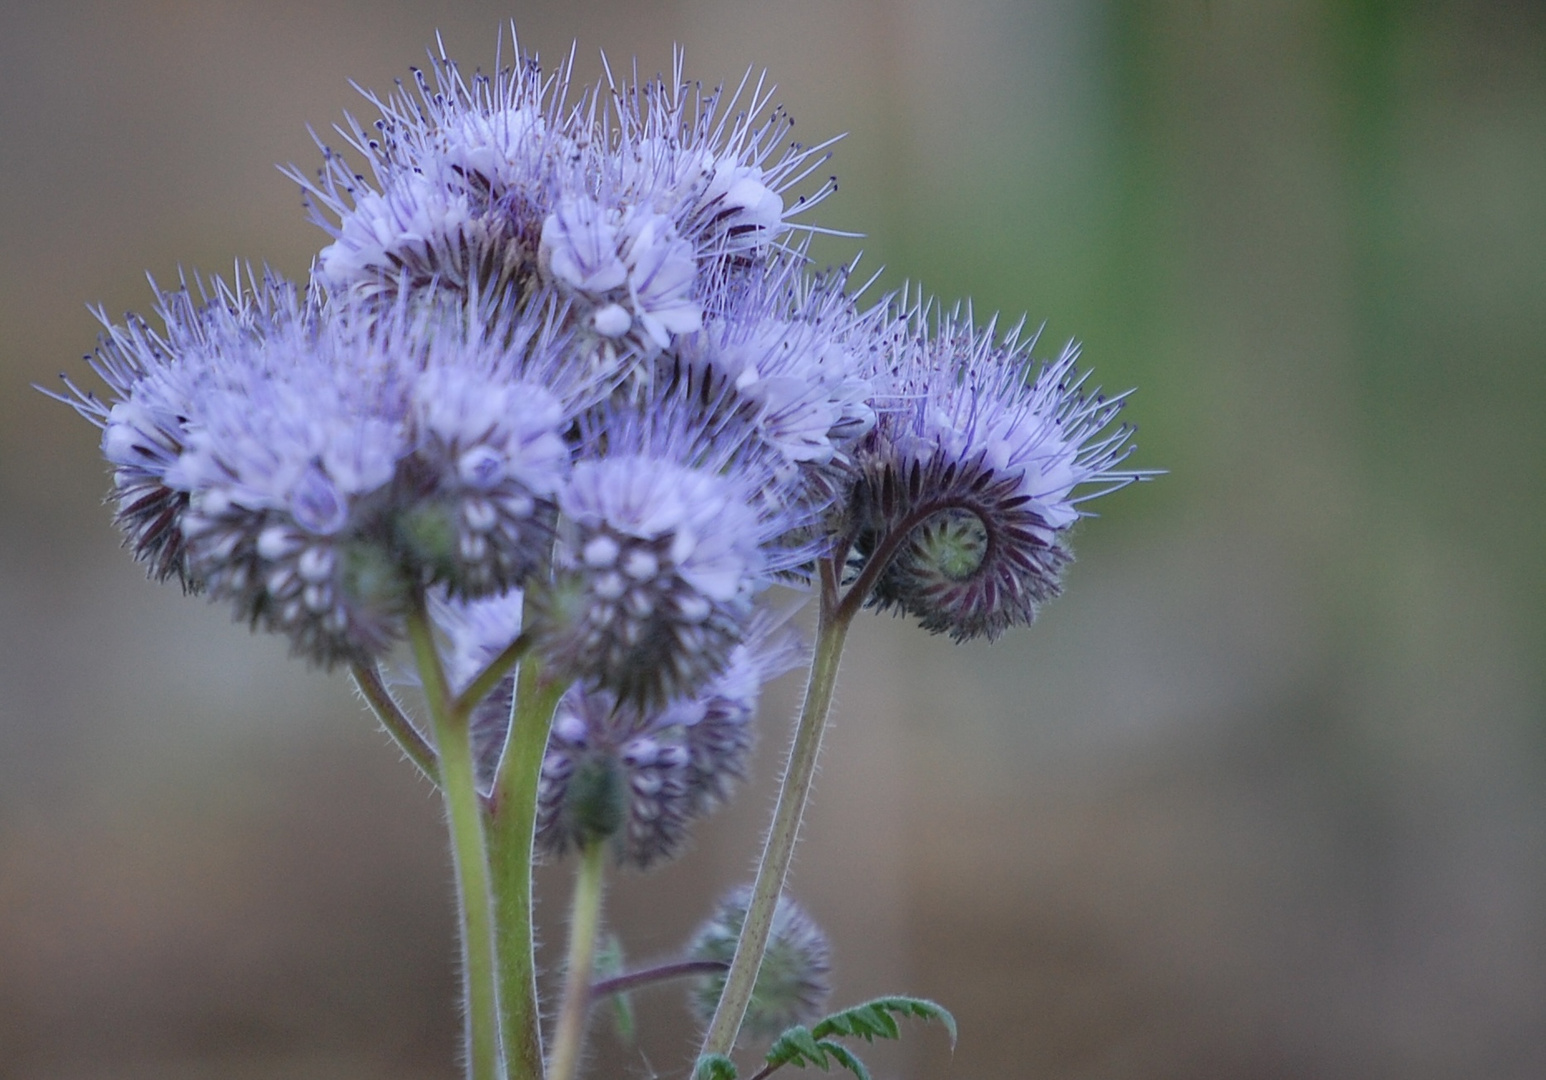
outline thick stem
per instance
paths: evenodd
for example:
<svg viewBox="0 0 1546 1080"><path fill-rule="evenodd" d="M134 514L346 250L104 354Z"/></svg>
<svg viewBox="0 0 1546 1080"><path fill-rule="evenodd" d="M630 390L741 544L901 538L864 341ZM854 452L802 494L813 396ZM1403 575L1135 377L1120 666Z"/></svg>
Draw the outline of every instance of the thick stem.
<svg viewBox="0 0 1546 1080"><path fill-rule="evenodd" d="M604 874L605 842L593 842L582 850L572 905L569 942L564 991L554 1038L554 1047L548 1074L549 1080L573 1080L577 1069L586 1018L592 1001L591 986L593 975L596 936L599 928Z"/></svg>
<svg viewBox="0 0 1546 1080"><path fill-rule="evenodd" d="M423 775L438 785L439 765L435 751L401 709L384 684L374 667L356 663L350 669L356 685L383 727Z"/></svg>
<svg viewBox="0 0 1546 1080"><path fill-rule="evenodd" d="M454 707L422 599L408 618L409 635L435 729L439 763L440 782L447 809L460 908L469 1080L505 1080L500 1051L499 1011L495 962L493 905L479 797L476 784L467 713Z"/></svg>
<svg viewBox="0 0 1546 1080"><path fill-rule="evenodd" d="M844 643L855 609L839 603L834 589L824 587L817 640L803 705L738 945L718 1004L699 1055L730 1054L749 1003L768 939L776 904L783 888L814 774L824 726L830 706ZM823 582L836 576L823 573Z"/></svg>
<svg viewBox="0 0 1546 1080"><path fill-rule="evenodd" d="M532 869L537 793L552 717L563 687L544 683L538 661L529 656L522 663L517 680L510 731L495 781L490 813L490 856L494 878L500 987L501 1021L511 1080L542 1080L544 1067L535 968Z"/></svg>

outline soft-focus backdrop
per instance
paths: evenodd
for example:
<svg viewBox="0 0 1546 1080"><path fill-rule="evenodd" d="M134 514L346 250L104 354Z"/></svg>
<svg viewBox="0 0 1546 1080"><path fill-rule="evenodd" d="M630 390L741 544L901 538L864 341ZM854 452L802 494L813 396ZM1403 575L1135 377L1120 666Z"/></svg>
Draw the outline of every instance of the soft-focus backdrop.
<svg viewBox="0 0 1546 1080"><path fill-rule="evenodd" d="M457 1024L450 880L436 801L368 720L343 679L309 672L211 607L145 581L111 529L94 429L28 386L83 372L98 302L114 317L151 302L143 277L264 262L299 277L323 241L274 163L317 164L310 135L365 107L346 80L383 90L422 59L437 30L467 69L490 65L506 19L550 62L578 42L579 70L595 76L598 51L652 74L683 44L689 75L711 83L767 66L807 142L849 131L831 166L843 185L819 219L867 237L822 244L823 261L852 257L941 295L1045 322L1048 348L1076 336L1106 388L1137 386L1138 463L1171 475L1104 500L1080 532L1066 596L998 645L954 648L899 621L870 617L857 629L794 888L836 940L838 1004L893 990L936 996L962 1021L958 1050L923 1026L874 1058L878 1078L1520 1078L1546 1076L1546 421L1546 17L1538 4L1185 0L1170 4L922 0L526 4L241 0L13 3L0 17L0 737L0 1078L452 1078ZM669 955L720 892L747 874L799 686L791 678L767 699L757 781L677 865L616 883L613 921L635 957ZM631 1049L598 1028L597 1077L682 1077L689 1021L669 989L640 1000L645 1037ZM566 871L542 879L548 941L561 940Z"/></svg>

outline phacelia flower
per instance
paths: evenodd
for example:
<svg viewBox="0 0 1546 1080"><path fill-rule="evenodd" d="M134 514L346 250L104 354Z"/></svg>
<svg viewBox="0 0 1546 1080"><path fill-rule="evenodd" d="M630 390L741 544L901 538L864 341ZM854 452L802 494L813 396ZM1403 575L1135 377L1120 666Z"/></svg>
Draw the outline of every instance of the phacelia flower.
<svg viewBox="0 0 1546 1080"><path fill-rule="evenodd" d="M673 335L700 329L703 314L692 296L697 267L692 247L677 234L669 219L657 213L612 211L587 196L565 196L543 223L538 264L589 309L588 327L601 337L616 339L630 335L650 354L668 345Z"/></svg>
<svg viewBox="0 0 1546 1080"><path fill-rule="evenodd" d="M79 410L103 427L103 450L115 467L121 522L140 557L160 576L179 575L191 586L232 604L239 618L290 637L295 650L322 664L369 660L395 641L412 588L439 581L459 595L472 596L516 586L549 546L557 491L568 471L567 411L549 387L564 344L543 329L511 323L509 310L476 315L401 302L388 311L369 310L270 278L243 291L218 284L197 304L185 289L160 298L165 334L153 334L140 319L106 333L94 364L119 399L108 404L78 393Z"/></svg>
<svg viewBox="0 0 1546 1080"><path fill-rule="evenodd" d="M611 406L595 421L591 444L601 454L578 459L558 500L561 514L551 582L529 592L531 622L551 661L569 674L610 691L625 701L654 705L693 694L725 667L734 646L742 639L754 596L780 576L810 559L808 546L786 544L787 537L811 522L817 508L801 499L793 478L780 477L766 449L733 427L706 427L689 402L655 395L638 406Z"/></svg>
<svg viewBox="0 0 1546 1080"><path fill-rule="evenodd" d="M414 453L401 465L400 483L411 488L397 520L399 540L455 592L472 595L509 588L525 578L545 554L551 540L555 496L569 469L569 449L560 432L567 421L565 407L553 393L540 384L458 365L427 369L413 384L409 414L415 441Z"/></svg>
<svg viewBox="0 0 1546 1080"><path fill-rule="evenodd" d="M759 436L794 466L822 467L846 460L848 448L875 425L870 374L875 368L874 348L880 311L860 312L846 290L847 272L812 279L793 264L784 264L766 273L732 283L721 290L724 297L701 332L685 336L658 362L661 376L689 395L718 399L750 421Z"/></svg>
<svg viewBox="0 0 1546 1080"><path fill-rule="evenodd" d="M126 535L125 542L157 581L175 576L188 591L198 588L189 571L183 525L190 494L167 485L166 475L185 449L186 419L200 382L210 376L207 370L168 363L169 357L198 337L202 327L186 290L158 295L158 313L171 338L156 332L144 318L130 315L123 326L112 325L102 312L97 313L105 328L88 362L113 393L115 401L105 402L66 376L68 395L60 398L102 430L101 448L112 469L116 522Z"/></svg>
<svg viewBox="0 0 1546 1080"><path fill-rule="evenodd" d="M542 222L558 193L552 179L555 162L572 156L572 147L556 120L568 78L566 69L546 78L527 57L491 78L464 79L454 63L443 56L435 58L433 87L422 71L414 70L415 93L403 87L385 98L365 95L382 116L369 132L350 116L340 131L351 149L367 160L369 179L338 154L324 146L324 164L314 180L292 168L287 172L302 185L313 220L334 238L318 257L319 279L333 291L352 290L392 298L404 287L448 289L465 294L525 293L536 270L537 243Z"/></svg>
<svg viewBox="0 0 1546 1080"><path fill-rule="evenodd" d="M672 77L612 87L619 123L613 162L616 189L631 203L648 206L670 216L707 265L751 265L767 259L797 226L791 219L813 207L836 188L831 182L807 197L791 197L791 190L829 159L830 142L811 147L785 141L793 122L770 102L772 90L760 77L753 85L749 73L732 92L721 86L707 95L683 77L680 52Z"/></svg>
<svg viewBox="0 0 1546 1080"><path fill-rule="evenodd" d="M619 863L642 870L677 856L686 845L689 823L716 810L743 778L754 739L753 721L762 684L795 666L802 654L791 631L765 616L756 617L745 642L734 647L723 672L695 697L675 700L656 708L633 706L604 691L575 686L558 705L544 760L538 797L537 848L552 857L600 842L611 842Z"/></svg>
<svg viewBox="0 0 1546 1080"><path fill-rule="evenodd" d="M682 80L679 54L674 82L599 83L570 103L568 66L546 76L528 56L489 77L465 78L445 56L433 57L433 80L416 71L414 88L368 99L382 114L371 132L351 118L341 130L351 149L367 161L368 176L328 149L316 179L290 172L303 186L315 220L334 238L317 259L317 280L333 292L354 292L388 302L405 290L526 297L540 281L569 297L573 331L597 338L599 349L616 354L631 348L646 358L703 325L702 299L732 273L805 258L785 243L795 217L830 192L830 185L802 198L790 193L827 156L825 147L777 149L789 126L759 82L747 93L747 80L733 94L708 94Z"/></svg>
<svg viewBox="0 0 1546 1080"><path fill-rule="evenodd" d="M464 296L499 293L521 281L524 251L504 217L481 210L470 194L424 172L410 172L392 176L379 192L368 190L357 192L352 208L341 214L334 241L317 255L318 278L334 290L351 290L389 302L404 290L449 290Z"/></svg>
<svg viewBox="0 0 1546 1080"><path fill-rule="evenodd" d="M1125 398L1086 391L1072 343L1054 361L1034 361L1017 328L996 344L992 323L978 331L967 317L943 317L930 335L926 313L915 307L906 317L906 329L894 335L898 355L891 369L894 399L860 453L852 504L859 557L891 557L874 588L872 604L913 614L929 631L950 633L956 640L995 636L1010 626L1032 622L1038 604L1059 593L1059 575L1072 557L1066 538L1085 501L1149 475L1118 468L1132 450L1128 426L1110 427Z"/></svg>
<svg viewBox="0 0 1546 1080"><path fill-rule="evenodd" d="M756 1037L773 1038L795 1024L808 1024L820 1016L830 994L830 947L826 935L792 898L782 893L776 903L767 946L743 1023L743 1033ZM687 959L719 961L728 964L734 957L750 899L750 888L739 888L720 901L716 914L700 929L687 949ZM698 980L689 1002L700 1023L709 1023L723 990L726 975L719 973Z"/></svg>

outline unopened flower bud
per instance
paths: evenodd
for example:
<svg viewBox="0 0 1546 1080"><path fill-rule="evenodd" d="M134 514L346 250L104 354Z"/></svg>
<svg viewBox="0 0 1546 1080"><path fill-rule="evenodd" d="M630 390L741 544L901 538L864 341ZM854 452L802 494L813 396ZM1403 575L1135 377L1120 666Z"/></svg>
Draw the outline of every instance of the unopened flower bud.
<svg viewBox="0 0 1546 1080"><path fill-rule="evenodd" d="M767 946L741 1030L756 1037L773 1037L794 1025L807 1024L820 1016L830 994L830 947L826 936L803 909L788 895L780 895L774 911ZM722 900L713 918L701 927L688 949L688 959L730 962L734 957L752 891L742 887ZM724 972L701 978L691 996L691 1006L700 1023L707 1024L715 1011L725 983Z"/></svg>
<svg viewBox="0 0 1546 1080"><path fill-rule="evenodd" d="M992 324L978 331L967 318L943 317L932 328L925 309L914 308L894 335L900 352L891 374L898 406L885 412L856 455L857 477L850 499L859 557L888 557L870 598L873 606L894 608L918 618L923 628L956 638L994 637L1010 626L1031 623L1039 604L1059 593L1061 572L1072 559L1066 537L1081 514L1080 503L1148 475L1118 468L1132 450L1128 427L1111 428L1123 399L1083 393L1073 345L1051 362L1034 361L1015 331L996 344Z"/></svg>

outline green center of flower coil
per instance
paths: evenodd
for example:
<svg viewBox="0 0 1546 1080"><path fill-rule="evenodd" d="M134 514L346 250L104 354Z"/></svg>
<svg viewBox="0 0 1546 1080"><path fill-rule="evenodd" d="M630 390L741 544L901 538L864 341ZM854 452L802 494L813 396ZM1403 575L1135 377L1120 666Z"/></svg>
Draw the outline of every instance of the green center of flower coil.
<svg viewBox="0 0 1546 1080"><path fill-rule="evenodd" d="M981 519L975 514L963 509L948 509L933 515L919 527L913 541L913 546L923 562L949 580L964 581L972 577L981 567L987 555L989 543L988 533Z"/></svg>

